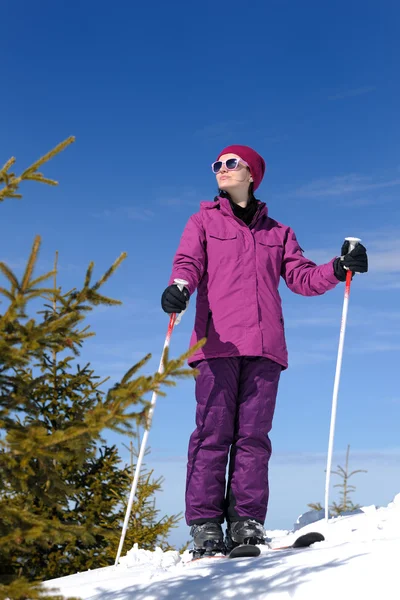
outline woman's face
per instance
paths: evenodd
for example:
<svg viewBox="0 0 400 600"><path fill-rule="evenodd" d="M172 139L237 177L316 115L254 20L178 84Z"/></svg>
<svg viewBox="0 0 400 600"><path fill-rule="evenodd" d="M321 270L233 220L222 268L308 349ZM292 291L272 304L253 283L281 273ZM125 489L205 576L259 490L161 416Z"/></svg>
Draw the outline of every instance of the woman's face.
<svg viewBox="0 0 400 600"><path fill-rule="evenodd" d="M227 170L225 163L216 175L217 182L219 189L229 192L239 191L247 191L251 182L253 181L249 170L241 161L236 170ZM225 161L231 158L240 158L238 155L229 153L221 156L218 160Z"/></svg>

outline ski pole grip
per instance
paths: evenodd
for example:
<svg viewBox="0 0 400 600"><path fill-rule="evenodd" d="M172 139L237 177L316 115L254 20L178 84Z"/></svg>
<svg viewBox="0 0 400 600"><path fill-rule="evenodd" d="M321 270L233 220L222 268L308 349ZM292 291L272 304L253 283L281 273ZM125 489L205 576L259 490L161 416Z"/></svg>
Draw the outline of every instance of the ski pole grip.
<svg viewBox="0 0 400 600"><path fill-rule="evenodd" d="M184 287L188 286L188 282L185 280L177 278L174 279L174 283L178 288L182 292ZM180 321L186 309L180 313L176 315L175 324L175 325L179 324Z"/></svg>
<svg viewBox="0 0 400 600"><path fill-rule="evenodd" d="M348 252L346 253L350 253L361 241L361 239L360 238L352 237L346 237L345 240L349 242ZM344 269L348 270L348 267L344 266Z"/></svg>
<svg viewBox="0 0 400 600"><path fill-rule="evenodd" d="M349 246L348 253L350 253L361 241L361 239L360 238L352 237L346 237L345 240L349 242Z"/></svg>
<svg viewBox="0 0 400 600"><path fill-rule="evenodd" d="M175 280L174 278L174 284L176 284L180 291L183 291L183 288L188 285L188 282L185 280L176 278Z"/></svg>

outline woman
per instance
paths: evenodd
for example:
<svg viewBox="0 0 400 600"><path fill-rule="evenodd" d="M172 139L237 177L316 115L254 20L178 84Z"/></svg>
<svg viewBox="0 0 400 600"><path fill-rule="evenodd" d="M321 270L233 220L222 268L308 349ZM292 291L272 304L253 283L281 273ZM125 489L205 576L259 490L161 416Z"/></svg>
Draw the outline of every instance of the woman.
<svg viewBox="0 0 400 600"><path fill-rule="evenodd" d="M356 272L367 272L367 250L360 244L350 253L319 266L305 258L292 229L270 218L265 203L256 200L253 193L261 183L265 170L265 162L259 154L247 146L234 145L224 149L212 165L220 193L212 202L201 202L200 211L189 218L174 259L170 284L162 294L162 308L167 313L179 313L186 308L190 297L197 288L196 318L190 346L206 336L208 342L190 358L190 364L198 369L196 380L196 428L189 441L186 493L186 520L194 540L195 556L217 552L241 543L264 543L264 523L268 501L268 464L271 453L271 444L268 434L271 429L280 374L288 365L282 311L278 287L281 275L292 292L307 296L321 295L346 279L346 269ZM175 278L185 279L189 284L181 292L173 282ZM229 451L230 455L228 485L225 493L225 477ZM221 525L226 518L227 526L225 545Z"/></svg>

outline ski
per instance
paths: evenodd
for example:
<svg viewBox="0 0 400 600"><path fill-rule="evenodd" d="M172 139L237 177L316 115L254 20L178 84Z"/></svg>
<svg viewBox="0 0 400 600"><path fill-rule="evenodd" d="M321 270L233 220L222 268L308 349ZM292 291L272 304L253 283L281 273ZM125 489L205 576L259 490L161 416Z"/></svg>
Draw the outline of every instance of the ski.
<svg viewBox="0 0 400 600"><path fill-rule="evenodd" d="M292 545L274 548L270 549L271 552L284 550L306 548L317 542L324 541L324 536L317 532L311 532L298 537ZM227 556L229 559L248 557L256 557L260 555L261 551L260 546L248 544L242 544L232 549Z"/></svg>
<svg viewBox="0 0 400 600"><path fill-rule="evenodd" d="M236 558L255 557L259 556L261 552L260 547L255 545L249 544L240 544L232 549L228 554L226 558L232 559Z"/></svg>
<svg viewBox="0 0 400 600"><path fill-rule="evenodd" d="M209 558L213 559L216 558L226 558L230 559L252 557L258 557L261 553L261 546L258 546L250 544L240 544L232 549L231 551L227 551L226 555L217 554L213 555L211 554L193 558L191 562L202 560ZM325 540L324 536L318 532L310 532L300 536L290 545L273 548L268 548L268 553L271 552L282 551L286 550L308 548L313 544Z"/></svg>
<svg viewBox="0 0 400 600"><path fill-rule="evenodd" d="M297 538L293 544L288 546L284 546L270 549L273 551L291 549L306 548L317 542L320 542L325 540L324 536L318 532L310 532Z"/></svg>

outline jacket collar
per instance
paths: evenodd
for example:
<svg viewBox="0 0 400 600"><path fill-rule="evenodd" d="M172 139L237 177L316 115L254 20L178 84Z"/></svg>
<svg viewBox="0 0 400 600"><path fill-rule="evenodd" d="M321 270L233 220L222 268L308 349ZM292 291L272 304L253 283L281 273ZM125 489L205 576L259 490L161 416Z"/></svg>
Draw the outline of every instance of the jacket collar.
<svg viewBox="0 0 400 600"><path fill-rule="evenodd" d="M235 218L231 207L229 199L224 197L216 196L214 201L204 201L200 203L201 210L212 210L218 209L226 216L234 217ZM258 207L258 211L256 214L254 225L258 220L259 218L268 216L268 210L267 205L259 200L257 200Z"/></svg>

